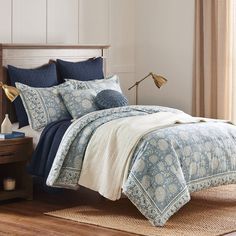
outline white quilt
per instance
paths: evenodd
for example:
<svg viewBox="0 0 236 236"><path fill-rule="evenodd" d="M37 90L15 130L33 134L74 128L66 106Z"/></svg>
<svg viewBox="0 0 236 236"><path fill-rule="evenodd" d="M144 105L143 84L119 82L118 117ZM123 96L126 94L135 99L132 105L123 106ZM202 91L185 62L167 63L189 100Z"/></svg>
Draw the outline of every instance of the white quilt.
<svg viewBox="0 0 236 236"><path fill-rule="evenodd" d="M137 144L143 135L155 130L171 126L177 124L195 123L203 121L207 121L207 119L193 117L184 113L176 114L169 112L161 112L148 115L123 118L109 122L99 127L95 132L90 140L86 150L79 182L78 184L99 192L103 196L111 200L118 200L121 196L122 186L126 179L127 178L129 166L131 158Z"/></svg>

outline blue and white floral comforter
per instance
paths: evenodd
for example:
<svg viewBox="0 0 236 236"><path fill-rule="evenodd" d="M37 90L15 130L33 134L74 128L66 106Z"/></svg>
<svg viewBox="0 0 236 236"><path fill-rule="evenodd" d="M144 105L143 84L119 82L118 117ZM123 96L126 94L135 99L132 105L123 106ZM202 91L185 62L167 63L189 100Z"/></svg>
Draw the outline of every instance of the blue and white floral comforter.
<svg viewBox="0 0 236 236"><path fill-rule="evenodd" d="M180 208L190 200L190 193L202 189L225 184L236 183L236 127L227 123L215 122L206 122L208 123L186 124L177 125L148 133L140 141L136 147L132 160L128 177L123 187L123 192L152 224L156 226L161 226ZM128 106L130 107L115 108L93 112L86 115L72 123L64 135L47 180L48 186L77 189L84 156L88 142L96 129L105 123L119 118L140 115L144 115L164 111L178 113L182 111L169 108L148 106Z"/></svg>

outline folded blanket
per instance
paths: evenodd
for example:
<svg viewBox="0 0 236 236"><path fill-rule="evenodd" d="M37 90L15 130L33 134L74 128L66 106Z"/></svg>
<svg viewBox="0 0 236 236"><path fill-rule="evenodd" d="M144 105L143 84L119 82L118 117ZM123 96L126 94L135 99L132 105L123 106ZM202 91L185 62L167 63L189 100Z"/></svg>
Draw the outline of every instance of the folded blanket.
<svg viewBox="0 0 236 236"><path fill-rule="evenodd" d="M179 124L195 123L207 120L203 118L196 118L184 113L177 114L169 112L160 112L154 114L123 118L109 122L99 127L95 132L90 140L86 150L80 177L79 184L86 187L99 192L103 196L111 200L118 200L121 196L121 189L127 178L131 159L133 155L136 146L141 138L146 134L152 131L171 126L178 123Z"/></svg>

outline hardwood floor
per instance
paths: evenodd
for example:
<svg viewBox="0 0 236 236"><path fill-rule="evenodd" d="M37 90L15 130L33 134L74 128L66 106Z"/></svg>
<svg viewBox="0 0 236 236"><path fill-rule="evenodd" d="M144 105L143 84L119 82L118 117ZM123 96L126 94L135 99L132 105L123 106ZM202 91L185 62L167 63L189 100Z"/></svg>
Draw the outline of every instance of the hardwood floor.
<svg viewBox="0 0 236 236"><path fill-rule="evenodd" d="M9 235L23 235L21 236L38 235L48 236L52 235L67 236L73 235L82 236L135 236L135 234L93 226L87 224L83 224L44 215L44 212L76 206L83 204L92 204L106 200L93 192L83 189L77 192L68 190L63 193L57 194L46 194L36 188L33 201L18 200L5 202L0 202L0 236ZM227 235L232 236L236 235L236 232Z"/></svg>
<svg viewBox="0 0 236 236"><path fill-rule="evenodd" d="M59 235L96 236L132 236L136 235L119 231L94 226L70 221L44 215L44 212L76 206L80 204L87 204L106 200L95 194L90 195L88 191L83 189L77 192L67 190L64 194L47 194L36 191L34 200L32 201L19 200L4 202L0 203L0 236L5 235L22 235L26 236L31 235L42 235L46 236L51 235Z"/></svg>

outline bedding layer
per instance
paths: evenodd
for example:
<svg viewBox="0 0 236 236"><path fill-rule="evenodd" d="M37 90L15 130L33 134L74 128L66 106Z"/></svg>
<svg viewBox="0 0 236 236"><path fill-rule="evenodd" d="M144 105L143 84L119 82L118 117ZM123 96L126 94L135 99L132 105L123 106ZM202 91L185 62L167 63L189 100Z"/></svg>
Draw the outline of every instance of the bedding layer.
<svg viewBox="0 0 236 236"><path fill-rule="evenodd" d="M110 121L124 117L128 117L132 116L152 114L156 112L165 111L170 111L178 113L182 111L174 109L154 106L155 107L141 106L129 106L125 107L121 107L103 110L93 112L85 115L79 119L75 120L70 126L65 133L63 137L53 164L46 183L50 186L77 189L79 185L78 184L79 179L85 153L88 143L95 130L102 125Z"/></svg>
<svg viewBox="0 0 236 236"><path fill-rule="evenodd" d="M90 140L87 147L79 180L79 184L98 192L105 197L111 200L116 200L120 198L123 183L127 180L129 166L135 149L139 141L145 134L175 125L176 123L180 124L197 123L202 119L193 117L184 113L177 114L170 112L158 112L153 114L121 118L109 122L97 128Z"/></svg>
<svg viewBox="0 0 236 236"><path fill-rule="evenodd" d="M13 125L13 131L21 132L25 133L25 136L32 137L33 139L33 144L34 150L39 142L39 140L41 136L42 131L36 131L34 130L28 125L21 128L19 128L19 123L15 123L11 124Z"/></svg>
<svg viewBox="0 0 236 236"><path fill-rule="evenodd" d="M154 131L144 136L140 141L135 151L127 180L123 186L123 192L152 224L156 226L163 226L168 219L184 205L190 200L190 193L204 189L225 184L236 183L236 127L229 124L224 123L206 122L208 123L188 124L180 125L163 129L164 130Z"/></svg>
<svg viewBox="0 0 236 236"><path fill-rule="evenodd" d="M41 135L37 146L33 154L31 161L28 166L28 172L34 176L40 177L43 181L44 184L46 184L46 180L50 171L53 162L59 146L63 136L65 132L70 125L72 120L68 119L63 119L65 120L56 121L51 123L44 128Z"/></svg>
<svg viewBox="0 0 236 236"><path fill-rule="evenodd" d="M215 122L206 122L208 123L188 124L183 124L164 128L160 130L150 132L141 138L135 149L129 169L128 177L123 186L123 191L134 204L149 220L153 225L158 226L164 225L168 218L172 215L187 202L190 200L190 193L201 189L223 184L236 183L236 127L230 124ZM182 112L174 109L159 107L130 106L93 112L88 114L73 122L67 130L63 137L55 158L47 180L48 186L77 189L81 170L83 167L83 160L87 145L91 137L96 129L107 122L124 117L151 114L162 111L180 113Z"/></svg>

